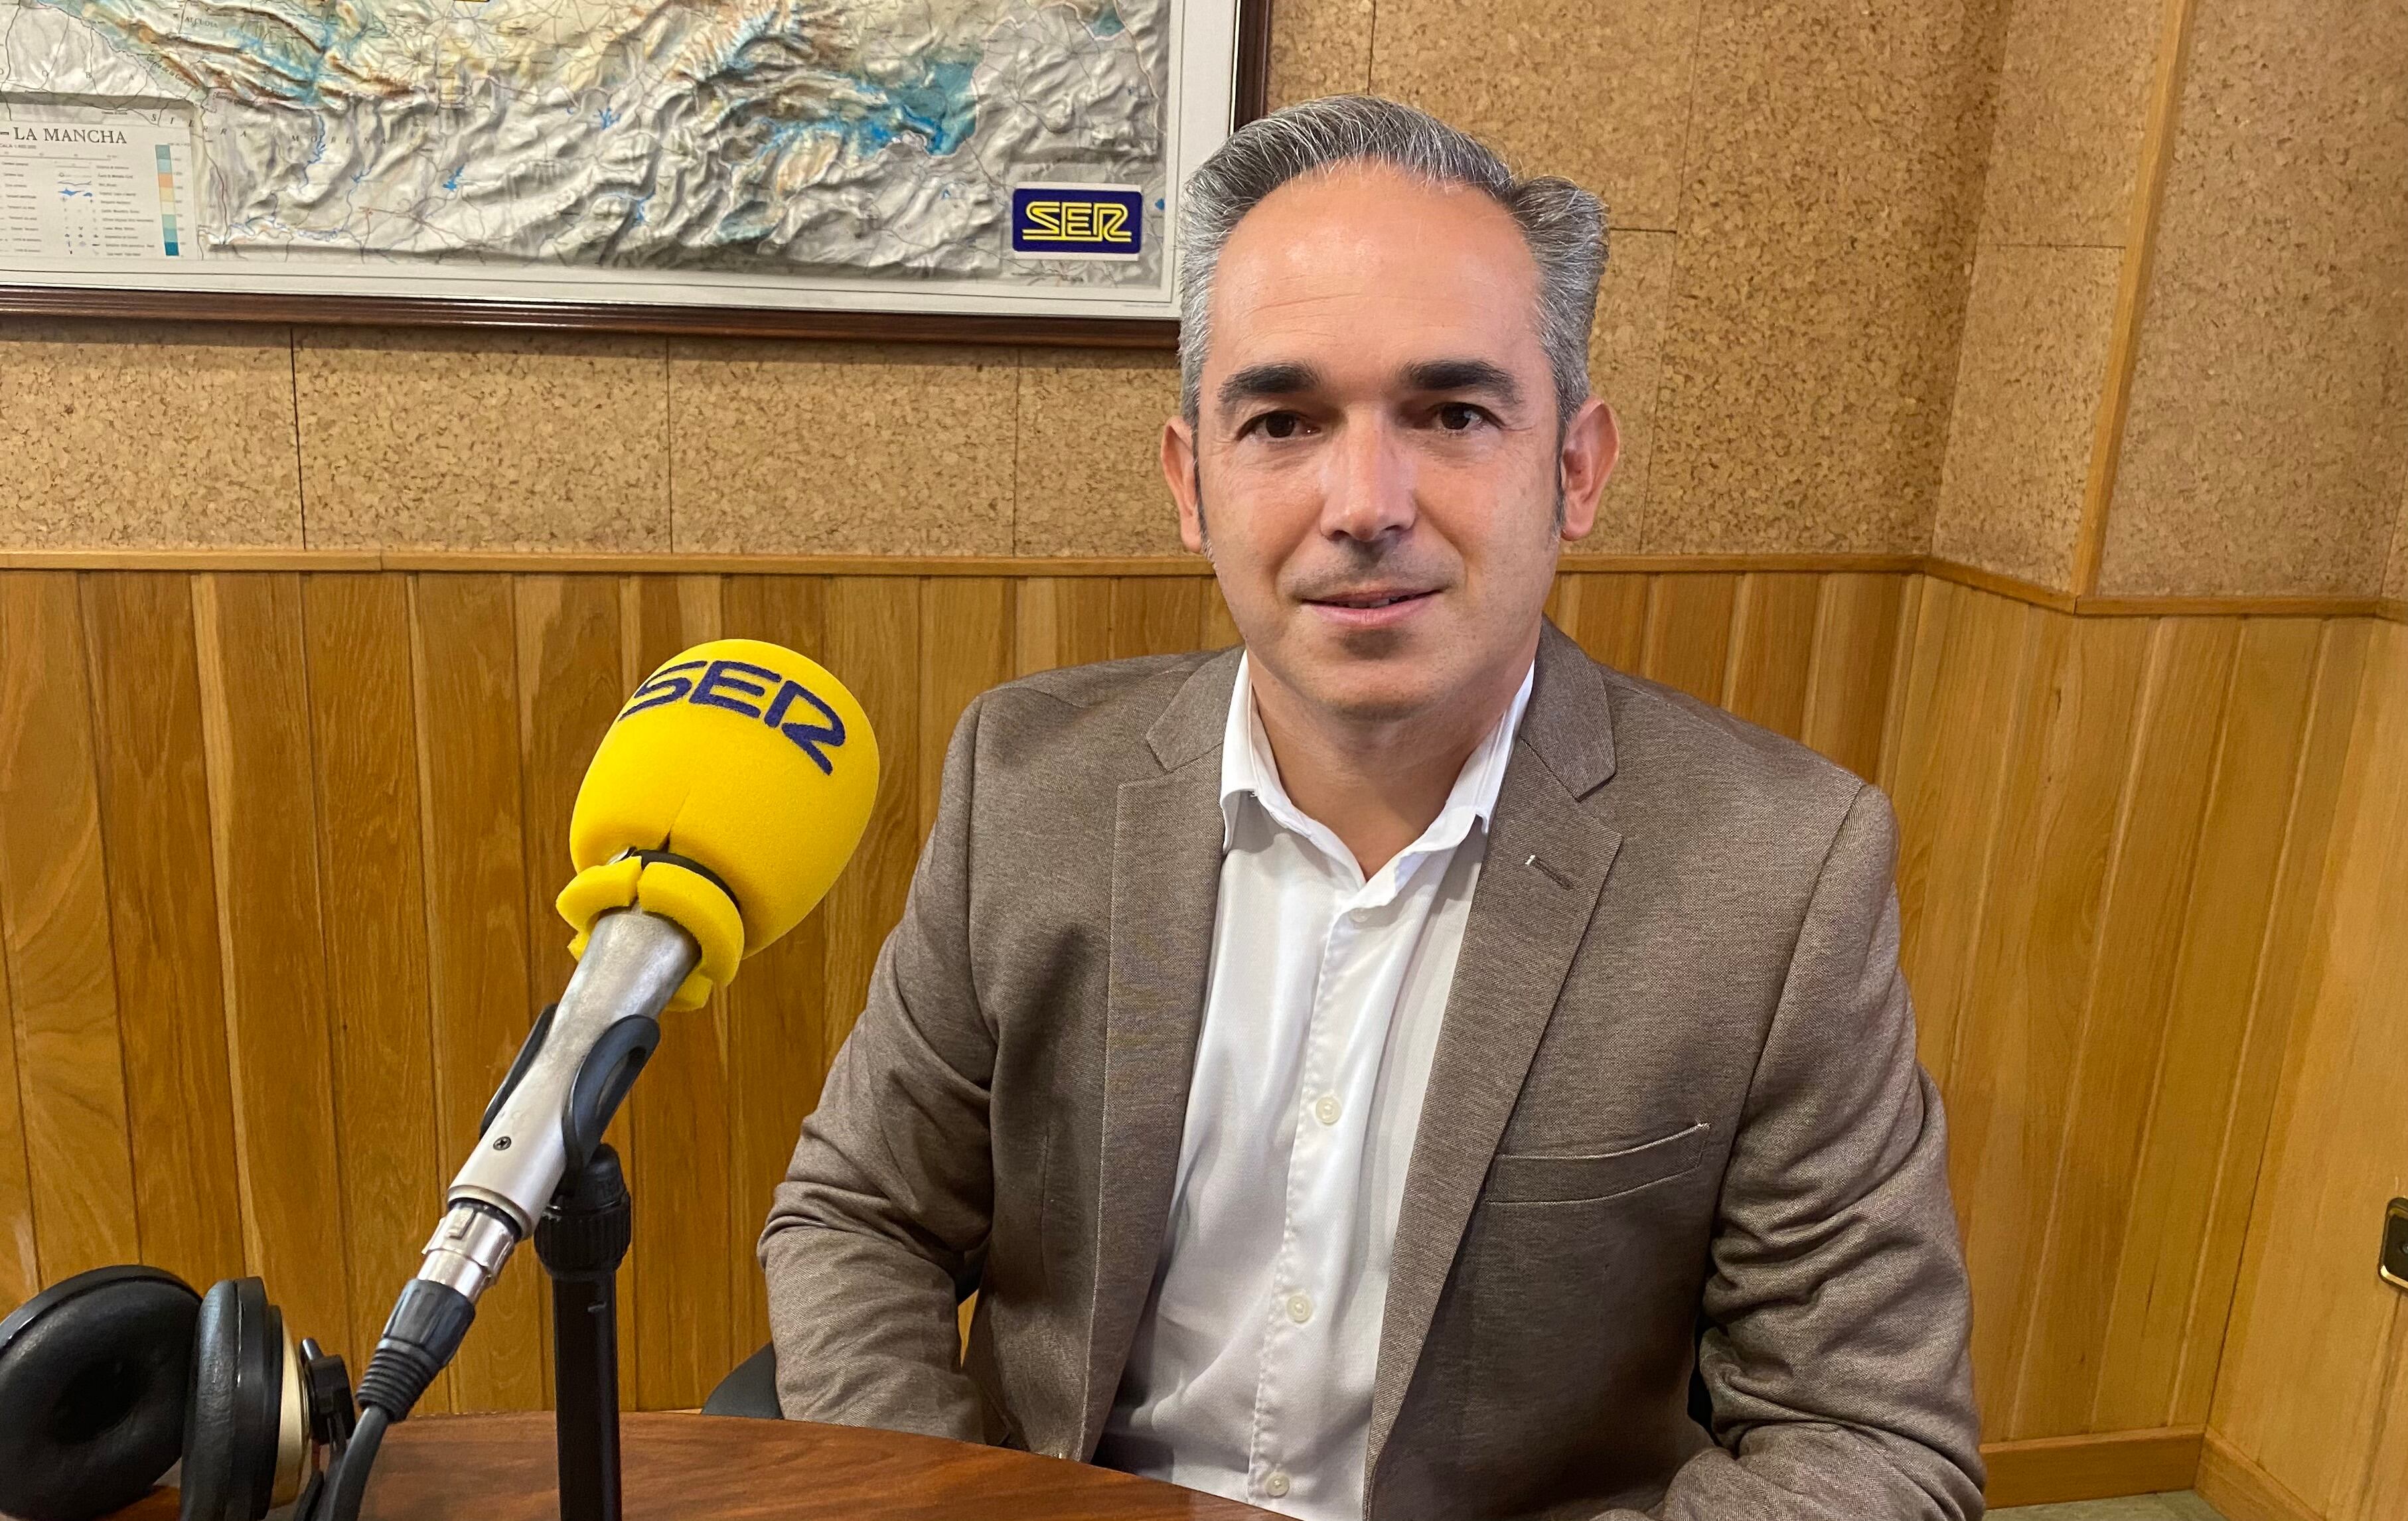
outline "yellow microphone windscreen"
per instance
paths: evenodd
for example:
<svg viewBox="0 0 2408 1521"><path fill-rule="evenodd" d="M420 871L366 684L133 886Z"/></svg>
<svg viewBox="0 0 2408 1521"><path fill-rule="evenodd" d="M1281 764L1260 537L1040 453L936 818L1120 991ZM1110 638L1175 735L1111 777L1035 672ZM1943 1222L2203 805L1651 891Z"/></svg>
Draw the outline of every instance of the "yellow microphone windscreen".
<svg viewBox="0 0 2408 1521"><path fill-rule="evenodd" d="M701 965L669 1007L695 1007L735 974L736 963L787 932L821 900L859 843L877 795L880 756L867 717L852 693L815 662L775 644L724 639L695 646L661 667L638 689L608 730L580 785L570 825L570 851L579 874L560 897L561 912L579 932L576 951L600 912L637 904L677 920L701 946Z"/></svg>

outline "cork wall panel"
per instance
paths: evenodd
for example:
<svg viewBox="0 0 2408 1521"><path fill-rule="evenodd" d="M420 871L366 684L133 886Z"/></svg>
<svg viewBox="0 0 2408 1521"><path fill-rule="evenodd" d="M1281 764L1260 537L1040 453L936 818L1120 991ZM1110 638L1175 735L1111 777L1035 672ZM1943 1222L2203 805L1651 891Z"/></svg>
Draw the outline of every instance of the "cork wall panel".
<svg viewBox="0 0 2408 1521"><path fill-rule="evenodd" d="M282 326L49 322L0 321L0 548L298 547L303 541L292 403L290 333Z"/></svg>
<svg viewBox="0 0 2408 1521"><path fill-rule="evenodd" d="M1641 547L1647 552L1912 551L1927 546L1938 483L2002 18L1990 0L1921 0L1876 14L1833 0L1770 10L1733 0L1707 0L1698 43L1686 184Z"/></svg>
<svg viewBox="0 0 2408 1521"><path fill-rule="evenodd" d="M1590 552L1637 552L1647 492L1663 347L1677 243L1673 234L1616 230L1610 236L1608 263L1601 280L1589 352L1593 394L1605 399L1613 410L1620 430L1621 454L1600 501L1597 527L1576 547Z"/></svg>
<svg viewBox="0 0 2408 1521"><path fill-rule="evenodd" d="M1024 554L1140 555L1182 552L1173 506L1159 467L1161 428L1180 407L1178 360L1170 353L1028 349L1019 353L1013 466L1013 552Z"/></svg>
<svg viewBox="0 0 2408 1521"><path fill-rule="evenodd" d="M1271 12L1270 108L1274 109L1324 95L1340 95L1371 88L1371 0L1278 0Z"/></svg>
<svg viewBox="0 0 2408 1521"><path fill-rule="evenodd" d="M1998 113L1987 166L1980 237L1985 244L2037 244L2121 247L2127 238L2146 119L2147 97L2168 7L2167 0L2017 0L2009 23L1999 86Z"/></svg>
<svg viewBox="0 0 2408 1521"><path fill-rule="evenodd" d="M2381 586L2408 450L2408 219L2400 215L2408 175L2408 6L2333 0L2198 0L2116 487L2108 521L2100 589L2111 594L2372 594Z"/></svg>
<svg viewBox="0 0 2408 1521"><path fill-rule="evenodd" d="M676 341L669 364L676 545L681 552L1003 554L1012 552L1012 466L1018 378L1015 350L999 348Z"/></svg>
<svg viewBox="0 0 2408 1521"><path fill-rule="evenodd" d="M1568 172L1606 194L1615 227L1590 360L1623 425L1624 453L1585 550L1606 552L1926 552L2067 588L2081 519L2071 509L2086 425L2080 381L2114 313L2103 273L2128 233L2140 117L2172 23L2170 0L1902 0L1869 13L1842 0L1809 0L1775 14L1732 0L1514 1L1474 27L1422 0L1281 0L1272 30L1272 100L1371 87L1418 99L1492 138L1525 166ZM18 321L0 328L0 550L195 547L1087 554L1169 553L1176 545L1155 477L1154 432L1173 395L1169 356L995 350ZM2401 6L2186 0L2198 11L2172 179L2108 538L2103 594L2408 593L2408 550L2393 552L2408 442L2408 225L2388 213L2408 181L2408 78L2382 64L2408 48Z"/></svg>
<svg viewBox="0 0 2408 1521"><path fill-rule="evenodd" d="M1617 227L1670 229L1676 225L1689 126L1690 75L1700 10L1699 0L1516 0L1483 7L1475 25L1454 0L1379 0L1371 67L1375 91L1417 105L1489 142L1521 173L1555 173L1572 179L1603 197Z"/></svg>
<svg viewBox="0 0 2408 1521"><path fill-rule="evenodd" d="M2000 246L1980 251L1966 317L1931 550L1940 556L2054 587L2070 589L2100 392L2114 323L2121 253L2114 249Z"/></svg>
<svg viewBox="0 0 2408 1521"><path fill-rule="evenodd" d="M302 329L295 335L294 376L310 547L665 551L670 547L666 348L659 337L585 334L497 335L416 329Z"/></svg>
<svg viewBox="0 0 2408 1521"><path fill-rule="evenodd" d="M1931 548L1941 557L2069 592L2085 573L2083 544L2100 408L2117 378L2108 374L2122 313L2124 247L2133 235L2154 88L2183 0L2024 0L2011 8L1998 78L1995 120L1983 173L1983 205Z"/></svg>
<svg viewBox="0 0 2408 1521"><path fill-rule="evenodd" d="M1604 192L1619 233L1600 299L1593 367L1624 424L1625 456L1586 550L1922 550L1928 546L1963 276L1959 249L1981 125L1992 0L1916 0L1873 20L1835 0L1774 22L1729 0L1588 6L1521 0L1481 27L1417 0L1282 0L1272 30L1272 99L1374 87L1426 100L1534 167L1567 172ZM1168 370L1064 352L310 331L259 398L275 433L284 536L256 541L333 548L1065 554L1148 552L1171 544L1151 476ZM10 530L56 548L118 541L61 516L66 481L104 480L110 511L167 545L219 541L127 505L147 495L140 459L99 459L113 443L64 436L46 440L53 464ZM196 496L221 512L241 498L220 484Z"/></svg>

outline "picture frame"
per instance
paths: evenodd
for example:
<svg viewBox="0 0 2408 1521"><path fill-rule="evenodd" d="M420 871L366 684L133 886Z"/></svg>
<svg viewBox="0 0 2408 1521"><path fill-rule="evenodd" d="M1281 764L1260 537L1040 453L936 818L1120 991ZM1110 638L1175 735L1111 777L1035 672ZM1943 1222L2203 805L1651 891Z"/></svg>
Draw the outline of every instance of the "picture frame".
<svg viewBox="0 0 2408 1521"><path fill-rule="evenodd" d="M735 276L557 267L532 273L512 265L447 275L304 271L232 257L208 260L207 270L154 267L125 273L98 261L89 269L62 269L56 261L12 260L0 238L0 318L50 317L600 332L900 342L968 342L1133 349L1170 348L1176 340L1174 251L1163 235L1154 280L1138 300L1049 293L965 291L965 281L866 282L851 290L841 276L785 280L774 272ZM1168 235L1183 173L1236 127L1263 114L1267 101L1271 0L1168 0L1164 12L1180 33L1172 70L1189 69L1164 107L1170 188L1156 202L1154 234ZM1063 226L1041 201L1025 208L1014 201L1014 231ZM1068 211L1070 231L1124 219L1115 209L1090 212L1074 203ZM169 205L168 150L162 146L157 205ZM113 150L120 158L148 157L140 141ZM1193 65L1198 54L1214 65L1199 83ZM0 177L0 198L13 183Z"/></svg>

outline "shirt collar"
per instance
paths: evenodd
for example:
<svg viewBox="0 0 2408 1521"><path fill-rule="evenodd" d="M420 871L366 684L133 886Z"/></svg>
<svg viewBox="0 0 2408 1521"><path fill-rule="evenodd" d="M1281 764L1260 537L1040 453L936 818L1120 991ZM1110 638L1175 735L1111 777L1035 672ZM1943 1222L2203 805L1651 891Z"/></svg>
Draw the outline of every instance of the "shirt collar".
<svg viewBox="0 0 2408 1521"><path fill-rule="evenodd" d="M1233 840L1240 797L1250 796L1281 825L1309 838L1337 860L1352 863L1353 855L1326 825L1301 811L1286 794L1252 695L1250 654L1240 654L1224 736L1220 795L1225 820L1225 851ZM1492 821L1515 733L1533 692L1535 660L1503 715L1468 758L1438 816L1398 859L1451 849L1468 837L1474 824L1485 825Z"/></svg>

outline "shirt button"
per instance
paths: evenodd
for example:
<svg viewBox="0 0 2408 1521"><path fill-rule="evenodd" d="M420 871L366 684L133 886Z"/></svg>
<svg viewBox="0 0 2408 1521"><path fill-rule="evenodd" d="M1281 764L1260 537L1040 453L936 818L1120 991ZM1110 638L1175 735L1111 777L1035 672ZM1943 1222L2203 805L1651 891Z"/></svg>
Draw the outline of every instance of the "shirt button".
<svg viewBox="0 0 2408 1521"><path fill-rule="evenodd" d="M1315 1101L1312 1112L1319 1122L1326 1126L1336 1125L1342 1112L1341 1102L1335 1094L1324 1094Z"/></svg>
<svg viewBox="0 0 2408 1521"><path fill-rule="evenodd" d="M1286 1312L1292 1321L1300 1325L1307 1323L1312 1314L1312 1303L1307 1295L1299 1293L1289 1296L1285 1303Z"/></svg>
<svg viewBox="0 0 2408 1521"><path fill-rule="evenodd" d="M1264 1491L1268 1498L1277 1499L1284 1498L1290 1492L1291 1483L1289 1476L1281 1471L1273 1471L1264 1482Z"/></svg>

